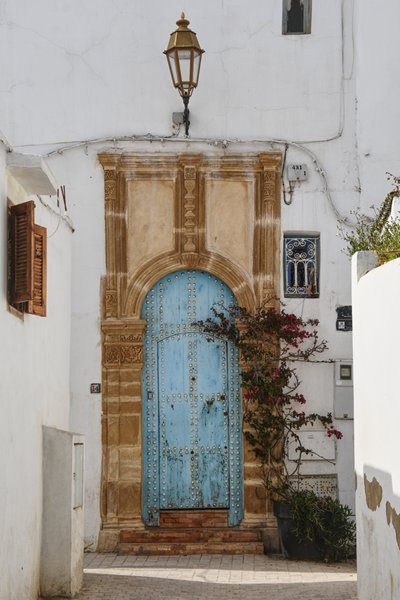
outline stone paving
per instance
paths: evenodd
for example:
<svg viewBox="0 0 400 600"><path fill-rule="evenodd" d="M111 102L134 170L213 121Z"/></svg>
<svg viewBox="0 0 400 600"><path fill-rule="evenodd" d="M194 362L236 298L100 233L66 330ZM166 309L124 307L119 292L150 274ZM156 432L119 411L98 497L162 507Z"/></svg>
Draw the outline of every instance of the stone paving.
<svg viewBox="0 0 400 600"><path fill-rule="evenodd" d="M113 554L93 554L85 554L85 571L83 588L76 600L231 600L241 599L250 600L357 600L356 568L354 564L328 564L290 561L276 557L245 555L236 556L216 555L156 557L124 556Z"/></svg>

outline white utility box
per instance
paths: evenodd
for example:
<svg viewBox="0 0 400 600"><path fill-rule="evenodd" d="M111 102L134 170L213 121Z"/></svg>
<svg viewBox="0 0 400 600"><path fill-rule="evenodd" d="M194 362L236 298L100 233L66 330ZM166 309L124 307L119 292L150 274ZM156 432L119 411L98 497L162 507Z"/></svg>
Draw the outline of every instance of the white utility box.
<svg viewBox="0 0 400 600"><path fill-rule="evenodd" d="M78 593L82 585L83 569L83 521L84 439L82 435L48 427L43 427L43 531L42 538L40 592L43 598L56 596L73 597Z"/></svg>
<svg viewBox="0 0 400 600"><path fill-rule="evenodd" d="M334 415L336 419L354 419L353 384L353 360L341 359L335 361L335 385L334 408Z"/></svg>

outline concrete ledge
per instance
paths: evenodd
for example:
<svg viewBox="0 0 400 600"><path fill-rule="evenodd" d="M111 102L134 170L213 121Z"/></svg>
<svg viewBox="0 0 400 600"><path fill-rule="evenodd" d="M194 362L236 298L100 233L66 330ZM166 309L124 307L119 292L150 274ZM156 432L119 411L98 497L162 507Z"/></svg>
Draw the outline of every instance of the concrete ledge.
<svg viewBox="0 0 400 600"><path fill-rule="evenodd" d="M11 152L7 156L7 168L10 173L23 187L27 194L52 195L56 193L58 186L54 177L46 163L42 157L34 155L28 155Z"/></svg>

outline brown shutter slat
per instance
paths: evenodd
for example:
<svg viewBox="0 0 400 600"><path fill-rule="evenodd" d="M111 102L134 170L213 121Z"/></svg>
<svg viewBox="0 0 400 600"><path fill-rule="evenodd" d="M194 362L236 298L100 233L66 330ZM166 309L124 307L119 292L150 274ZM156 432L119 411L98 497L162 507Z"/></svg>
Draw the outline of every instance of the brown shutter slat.
<svg viewBox="0 0 400 600"><path fill-rule="evenodd" d="M47 276L46 278L47 268L47 228L34 224L34 261L32 275L33 273L33 295L32 300L28 302L27 313L34 314L40 316L46 316Z"/></svg>
<svg viewBox="0 0 400 600"><path fill-rule="evenodd" d="M23 303L32 299L34 291L33 274L34 248L34 211L35 205L33 201L31 201L16 205L11 207L11 302L15 304Z"/></svg>

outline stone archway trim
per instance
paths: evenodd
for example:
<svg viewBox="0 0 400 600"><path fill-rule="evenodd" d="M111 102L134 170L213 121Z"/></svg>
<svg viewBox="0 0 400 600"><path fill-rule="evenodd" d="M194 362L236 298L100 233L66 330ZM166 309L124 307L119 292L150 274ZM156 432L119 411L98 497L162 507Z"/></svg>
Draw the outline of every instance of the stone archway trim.
<svg viewBox="0 0 400 600"><path fill-rule="evenodd" d="M102 337L103 341L102 376L103 383L101 516L102 528L99 540L99 550L111 550L117 547L121 529L144 527L141 515L141 488L142 472L141 447L143 340L146 323L140 319L141 306L147 292L163 275L182 268L206 270L220 278L232 289L241 305L251 309L279 295L280 249L280 176L281 154L273 152L257 154L222 156L205 156L197 154L100 154L99 158L104 170L105 192L106 270L103 290ZM141 263L135 272L128 273L127 246L129 234L127 220L129 182L154 180L159 177L173 182L173 248ZM250 271L223 253L208 248L206 227L207 189L210 181L250 184L253 196L249 200L252 212L252 262ZM245 446L244 467L245 525L272 525L274 521L260 483L257 465L251 452Z"/></svg>

